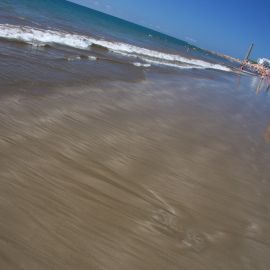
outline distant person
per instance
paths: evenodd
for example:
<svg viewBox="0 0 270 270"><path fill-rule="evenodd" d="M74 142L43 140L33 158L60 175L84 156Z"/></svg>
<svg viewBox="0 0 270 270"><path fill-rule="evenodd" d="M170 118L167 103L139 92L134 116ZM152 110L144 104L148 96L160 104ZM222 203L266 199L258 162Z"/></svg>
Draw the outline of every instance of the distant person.
<svg viewBox="0 0 270 270"><path fill-rule="evenodd" d="M246 67L247 61L248 60L244 60L241 64L240 68L243 72L245 65Z"/></svg>

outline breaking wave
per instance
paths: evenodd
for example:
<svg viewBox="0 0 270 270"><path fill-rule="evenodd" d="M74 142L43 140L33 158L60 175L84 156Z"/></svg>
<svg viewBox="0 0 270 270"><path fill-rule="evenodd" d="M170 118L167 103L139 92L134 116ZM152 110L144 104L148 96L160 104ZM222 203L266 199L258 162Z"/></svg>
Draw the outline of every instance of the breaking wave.
<svg viewBox="0 0 270 270"><path fill-rule="evenodd" d="M143 64L145 63L134 62L133 65L137 67L147 67L145 68L150 67L151 67L151 64Z"/></svg>
<svg viewBox="0 0 270 270"><path fill-rule="evenodd" d="M97 60L97 57L93 56L84 55L81 55L77 56L71 56L63 59L68 61L83 60L89 60L93 61Z"/></svg>
<svg viewBox="0 0 270 270"><path fill-rule="evenodd" d="M51 44L57 44L71 47L84 50L91 50L91 47L105 48L111 52L120 54L127 57L131 57L142 60L147 63L142 63L134 62L135 67L136 66L148 67L152 65L158 65L184 69L212 69L226 71L231 71L231 69L223 65L210 63L202 60L187 58L179 55L171 54L136 46L130 44L96 39L92 37L83 35L67 33L67 32L53 30L32 28L30 27L5 24L0 24L0 38L1 38L23 42L36 46L47 46Z"/></svg>

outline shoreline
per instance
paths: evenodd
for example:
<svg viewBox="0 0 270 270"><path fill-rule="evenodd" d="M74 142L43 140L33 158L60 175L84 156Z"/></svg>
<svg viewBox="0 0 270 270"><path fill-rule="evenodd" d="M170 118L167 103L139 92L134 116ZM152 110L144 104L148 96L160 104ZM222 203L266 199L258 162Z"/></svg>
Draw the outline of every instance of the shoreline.
<svg viewBox="0 0 270 270"><path fill-rule="evenodd" d="M248 70L260 76L269 78L270 81L270 69L265 67L262 65L257 63L257 64L249 62L250 61L239 60L241 59L237 58L227 55L213 51L207 50L205 50L212 54L226 59L240 64L240 69L241 67L245 68L244 67L248 68Z"/></svg>

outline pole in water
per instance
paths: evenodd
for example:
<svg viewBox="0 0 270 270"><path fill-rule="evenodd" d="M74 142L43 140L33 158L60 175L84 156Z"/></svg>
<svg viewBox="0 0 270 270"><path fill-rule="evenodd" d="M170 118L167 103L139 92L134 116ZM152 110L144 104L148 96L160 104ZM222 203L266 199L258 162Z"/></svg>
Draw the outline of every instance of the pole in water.
<svg viewBox="0 0 270 270"><path fill-rule="evenodd" d="M248 52L245 58L245 61L248 61L249 59L254 46L254 44L253 42L249 48Z"/></svg>

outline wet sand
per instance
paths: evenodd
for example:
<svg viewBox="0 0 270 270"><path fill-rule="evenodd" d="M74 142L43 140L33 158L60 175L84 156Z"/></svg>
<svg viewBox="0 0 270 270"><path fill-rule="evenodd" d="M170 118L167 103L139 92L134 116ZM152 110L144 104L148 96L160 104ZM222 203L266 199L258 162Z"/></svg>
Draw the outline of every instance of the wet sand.
<svg viewBox="0 0 270 270"><path fill-rule="evenodd" d="M113 269L117 270L150 269L190 269L220 270L269 269L270 259L270 165L270 146L267 138L270 122L270 98L262 91L256 95L256 90L259 80L255 77L224 75L206 79L164 74L150 74L145 80L137 83L117 82L88 86L57 88L53 91L32 95L23 92L1 95L0 108L0 269L6 270Z"/></svg>

